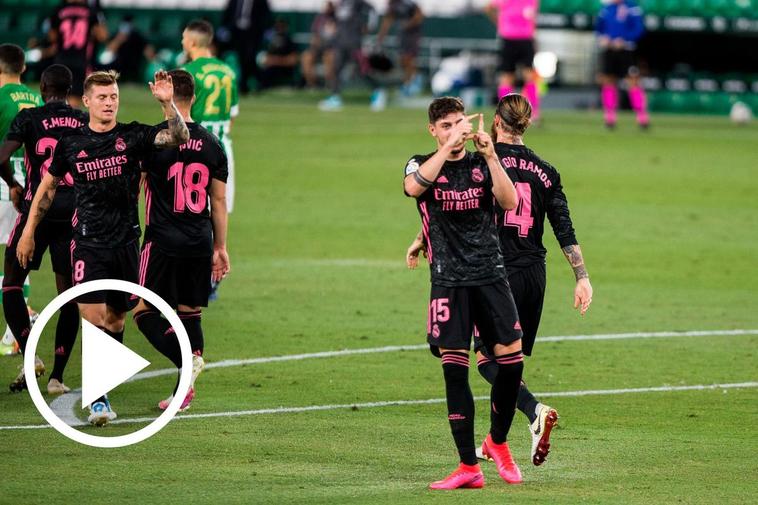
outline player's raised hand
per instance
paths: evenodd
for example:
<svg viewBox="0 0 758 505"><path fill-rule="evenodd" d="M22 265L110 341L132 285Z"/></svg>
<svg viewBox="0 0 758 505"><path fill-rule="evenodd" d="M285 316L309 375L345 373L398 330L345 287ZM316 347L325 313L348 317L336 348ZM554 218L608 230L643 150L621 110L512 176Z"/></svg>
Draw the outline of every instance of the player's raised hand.
<svg viewBox="0 0 758 505"><path fill-rule="evenodd" d="M33 256L35 248L35 243L34 236L23 232L16 247L16 254L20 265L25 269L28 267L29 262Z"/></svg>
<svg viewBox="0 0 758 505"><path fill-rule="evenodd" d="M587 312L592 301L593 291L589 278L585 277L577 280L575 291L574 309L579 309L582 316Z"/></svg>
<svg viewBox="0 0 758 505"><path fill-rule="evenodd" d="M474 143L478 152L487 157L495 157L494 145L490 136L484 129L483 118L483 114L479 114L478 131L473 135Z"/></svg>
<svg viewBox="0 0 758 505"><path fill-rule="evenodd" d="M155 82L149 82L150 89L154 97L161 103L167 103L173 100L173 85L171 76L165 70L160 70L154 74Z"/></svg>
<svg viewBox="0 0 758 505"><path fill-rule="evenodd" d="M445 145L450 148L458 148L470 138L473 127L471 120L477 116L476 114L464 117L461 121L452 127L449 137Z"/></svg>
<svg viewBox="0 0 758 505"><path fill-rule="evenodd" d="M219 282L231 271L229 256L225 248L214 248L212 263L212 281Z"/></svg>
<svg viewBox="0 0 758 505"><path fill-rule="evenodd" d="M417 268L419 259L419 253L423 253L424 257L428 257L421 237L417 236L407 250L406 255L406 263L408 268L413 269Z"/></svg>

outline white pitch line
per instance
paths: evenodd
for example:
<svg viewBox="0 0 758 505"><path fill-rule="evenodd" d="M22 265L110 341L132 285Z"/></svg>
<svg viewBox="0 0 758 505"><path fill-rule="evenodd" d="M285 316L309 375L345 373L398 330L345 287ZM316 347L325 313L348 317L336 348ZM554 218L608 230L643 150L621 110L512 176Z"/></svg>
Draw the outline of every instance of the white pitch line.
<svg viewBox="0 0 758 505"><path fill-rule="evenodd" d="M383 401L346 404L335 404L293 407L283 407L263 409L178 415L172 420L183 420L222 417L234 417L276 414L301 413L305 412L389 407L394 406L407 406L445 403L445 398L434 398L432 399L406 400ZM613 395L643 393L692 391L707 390L754 388L758 387L758 382L754 381L749 382L703 385L650 387L619 389L566 391L562 392L544 392L534 393L539 397L576 397L602 395ZM16 430L50 428L50 425L18 425L14 426L0 426L0 430ZM155 418L133 418L129 419L116 419L109 424L143 423L152 422ZM489 396L478 396L474 399L480 401L489 400Z"/></svg>
<svg viewBox="0 0 758 505"><path fill-rule="evenodd" d="M206 364L205 369L233 367L287 361L293 361L367 354L422 350L428 349L428 344L388 346L370 348L348 349L341 350L244 359L224 360ZM707 330L652 332L636 332L612 334L579 335L538 337L539 342L581 341L586 340L593 341L644 338L660 338L714 336L735 336L758 335L758 329L748 329L746 330ZM50 404L51 409L70 426L74 426L83 424L76 415L74 409L80 398L80 389L76 389L70 393L59 397ZM177 370L172 368L149 371L137 374L131 378L127 382L174 374Z"/></svg>
<svg viewBox="0 0 758 505"><path fill-rule="evenodd" d="M428 344L388 346L369 348L347 349L341 350L254 358L225 360L205 364L206 369L231 367L288 361L337 357L343 356L407 351L424 350L429 348ZM751 330L717 330L695 331L643 332L609 334L537 337L538 342L585 341L610 340L644 338L698 337L703 336L737 336L758 335L758 329ZM134 375L129 381L141 380L176 373L176 368L149 371Z"/></svg>

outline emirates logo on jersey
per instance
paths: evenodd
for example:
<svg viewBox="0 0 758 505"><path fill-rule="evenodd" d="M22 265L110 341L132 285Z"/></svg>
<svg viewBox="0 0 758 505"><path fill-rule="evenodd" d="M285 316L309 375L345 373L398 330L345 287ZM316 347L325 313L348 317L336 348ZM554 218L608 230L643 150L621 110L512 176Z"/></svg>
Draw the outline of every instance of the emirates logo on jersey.
<svg viewBox="0 0 758 505"><path fill-rule="evenodd" d="M122 151L126 150L126 144L123 139L119 137L119 138L116 139L115 147L116 151L122 152Z"/></svg>
<svg viewBox="0 0 758 505"><path fill-rule="evenodd" d="M471 176L473 181L477 183L481 183L484 179L484 175L479 167L477 167L472 170Z"/></svg>

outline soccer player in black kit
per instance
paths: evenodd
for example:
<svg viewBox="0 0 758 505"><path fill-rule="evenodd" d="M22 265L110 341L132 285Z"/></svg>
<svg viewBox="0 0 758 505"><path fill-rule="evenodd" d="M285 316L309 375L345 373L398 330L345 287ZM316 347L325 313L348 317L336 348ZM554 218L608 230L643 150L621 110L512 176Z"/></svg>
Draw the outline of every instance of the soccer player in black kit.
<svg viewBox="0 0 758 505"><path fill-rule="evenodd" d="M477 461L474 437L474 401L468 381L470 340L475 327L498 364L499 372L492 388L490 430L483 444L487 452L496 462L500 476L508 483L521 483L521 475L510 454L506 439L513 418L523 367L520 326L516 309L507 281L495 223L496 202L504 209L514 209L517 201L516 190L500 165L491 138L483 129L480 114L478 131L472 134L471 116L465 117L462 100L443 96L434 100L429 107L429 131L437 142L437 150L431 154L413 156L405 166L404 190L407 195L415 197L422 222L424 241L430 262L432 284L426 336L432 353L441 358L446 390L449 423L460 458L459 467L445 479L429 484L431 489L479 488L484 485L484 477ZM466 139L473 139L478 152L470 153L465 150Z"/></svg>
<svg viewBox="0 0 758 505"><path fill-rule="evenodd" d="M575 274L574 306L584 316L592 300L592 289L580 247L576 238L559 172L523 144L523 136L530 123L531 105L521 94L508 94L499 101L492 127L492 135L496 139L495 150L518 194L518 205L514 210L500 210L496 214L501 245L508 274L508 279L516 304L523 332L522 343L524 355L531 356L541 317L546 284L545 258L547 253L542 241L545 217L549 220L555 236ZM532 437L532 463L537 466L543 463L549 452L551 430L557 422L558 414L556 410L537 401L523 381L518 398L518 408L529 418ZM495 382L498 371L497 364L481 340L475 336L475 345L479 372L491 383ZM415 268L419 252L425 248L420 235L408 249L407 260L409 268Z"/></svg>
<svg viewBox="0 0 758 505"><path fill-rule="evenodd" d="M118 123L119 93L116 73L110 70L91 73L85 81L83 101L89 112L89 124L60 138L51 163L34 197L27 222L17 247L17 258L25 269L32 258L35 247L34 234L40 222L50 209L59 183L68 175L74 177L75 209L72 221L74 231L70 248L73 284L102 279L115 279L138 282L138 274L140 226L137 207L141 174L140 163L154 146L166 148L176 146L189 140L189 132L173 101L173 89L170 76L162 71L155 73L155 83L150 83L151 92L161 105L168 122L166 126L151 126L133 122L128 124ZM122 342L126 312L135 306L128 293L101 291L85 294L77 299L80 315L118 341ZM100 427L116 417L104 395L90 406L89 422Z"/></svg>
<svg viewBox="0 0 758 505"><path fill-rule="evenodd" d="M207 307L210 290L209 278L217 282L230 271L230 265L226 247L227 214L226 199L227 157L217 137L191 119L190 111L194 100L194 80L191 74L184 70L169 71L173 83L175 103L189 130L190 138L186 143L171 149L153 149L143 162L143 169L146 173L146 226L140 265L140 284L156 293L175 309L187 332L193 355L191 387L179 410L188 409L195 394L194 382L204 366L203 356L204 342L201 320L202 307ZM138 327L155 347L174 363L177 368L181 368L181 354L176 335L170 324L154 307L141 299L134 312L134 319ZM159 409L166 410L174 395L159 402Z"/></svg>
<svg viewBox="0 0 758 505"><path fill-rule="evenodd" d="M102 10L87 0L65 0L55 10L50 17L50 28L48 34L51 44L46 56L54 56L55 62L69 67L73 75L73 86L71 94L71 102L76 108L82 105L83 84L87 73L91 71L96 42L105 42L108 36L108 30Z"/></svg>
<svg viewBox="0 0 758 505"><path fill-rule="evenodd" d="M54 64L47 68L41 75L40 89L45 105L20 111L9 128L5 141L0 148L0 165L3 169L2 177L10 187L19 186L4 164L13 153L23 145L25 149L26 181L18 203L19 215L6 248L4 264L3 291L3 309L5 317L23 353L31 327L31 323L22 291L23 282L30 270L38 270L45 251L49 248L57 289L60 294L71 286L70 244L72 236L71 220L74 208L74 196L71 177L61 180L58 189L58 197L36 230L35 241L38 245L33 256L25 268L16 259L16 248L27 219L32 199L51 162L56 145L65 134L83 126L87 120L87 114L67 104L67 97L72 85L72 73L63 65ZM76 338L79 322L78 310L73 302L61 307L55 335L55 363L47 386L48 394L61 394L71 390L63 383L63 374ZM11 392L22 391L27 387L23 370L10 385Z"/></svg>

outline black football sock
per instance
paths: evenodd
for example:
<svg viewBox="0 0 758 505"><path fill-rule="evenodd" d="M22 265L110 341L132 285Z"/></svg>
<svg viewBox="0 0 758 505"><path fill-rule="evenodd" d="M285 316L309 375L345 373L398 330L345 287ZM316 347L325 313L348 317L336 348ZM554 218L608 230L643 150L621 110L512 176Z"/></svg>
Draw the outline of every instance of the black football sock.
<svg viewBox="0 0 758 505"><path fill-rule="evenodd" d="M474 436L474 399L468 382L469 360L468 353L464 352L447 351L442 354L442 366L445 380L448 411L448 418L452 434L462 463L469 465L477 465Z"/></svg>
<svg viewBox="0 0 758 505"><path fill-rule="evenodd" d="M482 356L477 360L477 364L478 370L480 374L486 381L492 385L494 385L498 372L499 368L498 364L493 360L484 355L480 355Z"/></svg>
<svg viewBox="0 0 758 505"><path fill-rule="evenodd" d="M134 320L141 332L145 335L148 340L158 351L169 359L177 368L181 368L181 353L178 341L169 321L163 318L159 312L155 310L146 310L134 314Z"/></svg>
<svg viewBox="0 0 758 505"><path fill-rule="evenodd" d="M520 385L517 402L518 409L528 417L530 424L537 419L536 408L539 402L538 401L529 390L525 382L522 380Z"/></svg>
<svg viewBox="0 0 758 505"><path fill-rule="evenodd" d="M23 294L23 288L20 286L3 286L2 304L5 318L8 325L19 345L21 352L24 352L30 331L31 324L27 307Z"/></svg>
<svg viewBox="0 0 758 505"><path fill-rule="evenodd" d="M190 341L192 354L195 355L202 356L204 349L204 338L201 323L201 311L178 311L177 313L186 330Z"/></svg>
<svg viewBox="0 0 758 505"><path fill-rule="evenodd" d="M55 379L62 383L63 381L63 373L75 343L79 326L79 312L76 303L68 303L61 307L56 328L55 341L54 364L53 369L50 375L50 379Z"/></svg>
<svg viewBox="0 0 758 505"><path fill-rule="evenodd" d="M493 443L500 444L506 442L508 433L516 410L516 403L520 386L523 369L523 355L521 351L495 357L499 367L497 378L491 392L491 424L490 433Z"/></svg>

